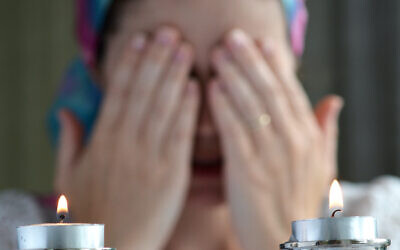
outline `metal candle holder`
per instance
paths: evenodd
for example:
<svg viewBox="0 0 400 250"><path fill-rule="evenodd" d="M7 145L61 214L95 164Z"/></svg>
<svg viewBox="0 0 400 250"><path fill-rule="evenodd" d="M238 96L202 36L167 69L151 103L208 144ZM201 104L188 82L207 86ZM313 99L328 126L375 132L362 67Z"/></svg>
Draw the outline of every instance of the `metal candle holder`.
<svg viewBox="0 0 400 250"><path fill-rule="evenodd" d="M389 239L379 239L377 236L377 223L374 217L342 217L338 218L324 218L305 220L301 220L292 222L292 234L289 241L280 245L280 249L325 249L323 250L333 249L337 250L342 249L363 249L367 250L371 249L379 250L383 250L387 249L391 242Z"/></svg>
<svg viewBox="0 0 400 250"><path fill-rule="evenodd" d="M104 225L100 224L55 223L51 224L42 224L17 227L18 245L19 250L49 250L53 249L62 250L77 250L82 249L89 250L111 250L114 248L104 248Z"/></svg>

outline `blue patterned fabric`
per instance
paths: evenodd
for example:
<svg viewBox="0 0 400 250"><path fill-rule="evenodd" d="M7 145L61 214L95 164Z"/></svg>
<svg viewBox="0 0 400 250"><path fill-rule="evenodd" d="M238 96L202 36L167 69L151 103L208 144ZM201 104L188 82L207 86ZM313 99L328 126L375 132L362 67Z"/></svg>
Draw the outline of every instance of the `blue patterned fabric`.
<svg viewBox="0 0 400 250"><path fill-rule="evenodd" d="M59 134L60 127L58 117L58 113L60 109L66 109L72 111L83 127L84 131L85 140L87 140L96 118L100 103L102 94L97 84L93 82L86 65L82 59L75 60L67 71L58 91L58 95L50 110L48 117L48 127L53 145L56 145Z"/></svg>

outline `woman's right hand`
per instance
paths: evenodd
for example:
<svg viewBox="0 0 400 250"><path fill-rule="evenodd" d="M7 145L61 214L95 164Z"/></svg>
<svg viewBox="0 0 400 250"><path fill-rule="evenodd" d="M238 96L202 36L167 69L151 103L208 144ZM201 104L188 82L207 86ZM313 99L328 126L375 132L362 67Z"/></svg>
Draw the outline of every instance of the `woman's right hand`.
<svg viewBox="0 0 400 250"><path fill-rule="evenodd" d="M59 146L58 165L55 181L56 191L65 193L69 200L72 217L78 222L104 223L106 228L106 244L119 249L160 249L165 245L183 208L190 180L190 157L196 122L199 97L199 92L195 83L188 78L193 59L192 50L188 44L180 40L179 33L172 28L165 27L158 30L151 41L143 34L136 34L131 41L122 51L116 63L105 75L106 90L101 110L94 131L87 145L82 146L82 135L79 124L72 114L66 110L59 112L62 129Z"/></svg>

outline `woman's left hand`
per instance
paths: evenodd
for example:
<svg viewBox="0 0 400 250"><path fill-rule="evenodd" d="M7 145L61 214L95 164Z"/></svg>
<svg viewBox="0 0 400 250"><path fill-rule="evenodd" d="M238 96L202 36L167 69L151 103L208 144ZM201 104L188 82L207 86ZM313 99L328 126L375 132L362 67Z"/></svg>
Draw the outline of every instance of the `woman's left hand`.
<svg viewBox="0 0 400 250"><path fill-rule="evenodd" d="M282 55L263 42L256 43L241 30L233 30L222 45L214 51L212 59L218 78L211 83L209 95L214 117L221 137L225 164L225 172L226 192L231 211L234 228L244 249L277 249L280 243L290 238L290 221L309 218L318 216L324 196L327 194L327 187L336 174L337 117L342 106L342 100L335 96L327 97L319 104L314 112L309 101L296 76L293 67L283 64Z"/></svg>

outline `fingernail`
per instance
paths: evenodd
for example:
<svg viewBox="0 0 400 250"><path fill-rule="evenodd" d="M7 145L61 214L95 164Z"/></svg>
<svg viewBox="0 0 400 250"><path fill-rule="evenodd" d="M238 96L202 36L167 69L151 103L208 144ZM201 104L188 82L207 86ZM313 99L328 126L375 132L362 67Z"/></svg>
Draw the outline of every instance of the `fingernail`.
<svg viewBox="0 0 400 250"><path fill-rule="evenodd" d="M337 95L335 102L335 106L332 116L333 119L337 119L344 105L344 101L342 97L338 96Z"/></svg>
<svg viewBox="0 0 400 250"><path fill-rule="evenodd" d="M139 50L139 51L143 49L145 47L146 39L144 35L145 34L139 34L135 36L132 41L132 46L135 50Z"/></svg>
<svg viewBox="0 0 400 250"><path fill-rule="evenodd" d="M233 48L239 48L244 46L247 40L246 34L242 31L240 29L236 29L231 31L228 37L228 45Z"/></svg>
<svg viewBox="0 0 400 250"><path fill-rule="evenodd" d="M156 41L163 45L171 45L177 39L178 35L177 31L172 28L168 27L165 27L163 28L157 32L156 39Z"/></svg>
<svg viewBox="0 0 400 250"><path fill-rule="evenodd" d="M336 101L335 99L336 103L335 101L336 110L340 111L343 107L344 105L344 99L342 97L338 96L336 96Z"/></svg>
<svg viewBox="0 0 400 250"><path fill-rule="evenodd" d="M180 46L176 53L174 57L175 62L181 63L186 61L188 59L190 51L189 47L187 45L183 45L181 46Z"/></svg>

